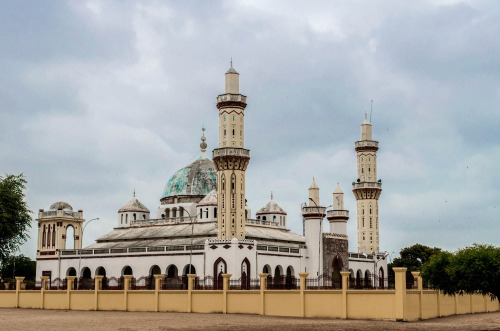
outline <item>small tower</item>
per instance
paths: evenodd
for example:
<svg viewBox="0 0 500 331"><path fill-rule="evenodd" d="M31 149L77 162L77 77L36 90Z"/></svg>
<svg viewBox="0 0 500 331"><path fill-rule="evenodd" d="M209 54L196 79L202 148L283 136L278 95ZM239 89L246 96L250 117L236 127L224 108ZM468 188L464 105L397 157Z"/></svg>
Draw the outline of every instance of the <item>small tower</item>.
<svg viewBox="0 0 500 331"><path fill-rule="evenodd" d="M282 228L286 228L286 220L287 214L284 209L279 206L273 199L273 194L271 191L271 199L266 205L256 212L257 220L261 222L261 224L266 224L268 221L270 226L277 226Z"/></svg>
<svg viewBox="0 0 500 331"><path fill-rule="evenodd" d="M134 188L133 198L118 210L118 227L129 227L135 223L145 221L150 219L150 210L136 198L135 190Z"/></svg>
<svg viewBox="0 0 500 331"><path fill-rule="evenodd" d="M250 159L250 151L244 148L244 111L246 107L246 96L239 93L239 73L233 68L231 60L231 66L225 75L225 93L217 96L217 107L219 111L219 148L213 150L213 161L217 170L218 224L218 239L225 239L236 238L245 239L246 202L245 197L245 172Z"/></svg>
<svg viewBox="0 0 500 331"><path fill-rule="evenodd" d="M333 209L327 212L327 218L330 223L330 233L343 235L347 236L347 222L349 218L349 211L344 209L343 196L343 192L338 182L333 194Z"/></svg>
<svg viewBox="0 0 500 331"><path fill-rule="evenodd" d="M83 211L74 212L72 206L66 202L60 201L51 205L48 211L40 209L38 215L38 237L37 260L44 259L52 259L59 256L61 250L68 249L82 249L82 226L85 220L83 218ZM51 276L59 277L56 274Z"/></svg>
<svg viewBox="0 0 500 331"><path fill-rule="evenodd" d="M323 239L322 222L326 214L326 208L319 205L319 188L315 181L314 177L309 189L309 205L302 208L302 215L305 220L305 233L308 259L306 264L307 272L318 276L322 273Z"/></svg>
<svg viewBox="0 0 500 331"><path fill-rule="evenodd" d="M379 233L378 202L382 189L382 185L380 179L377 183L377 172L376 153L378 149L378 142L372 139L372 125L367 119L365 113L365 118L361 126L361 140L354 143L357 154L357 181L352 183L353 189L353 193L357 201L357 219L358 241L358 253L373 253L379 251Z"/></svg>

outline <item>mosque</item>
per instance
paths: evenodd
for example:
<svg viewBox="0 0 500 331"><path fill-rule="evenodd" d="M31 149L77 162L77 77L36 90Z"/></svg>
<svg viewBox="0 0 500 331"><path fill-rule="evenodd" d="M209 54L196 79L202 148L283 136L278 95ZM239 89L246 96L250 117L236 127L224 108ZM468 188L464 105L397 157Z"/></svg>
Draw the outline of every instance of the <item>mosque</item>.
<svg viewBox="0 0 500 331"><path fill-rule="evenodd" d="M217 97L217 107L219 111L219 146L212 152L212 161L206 154L207 145L204 133L201 139L201 157L173 174L166 184L155 215L135 196L118 210L117 224L113 230L97 239L92 245L82 248L82 235L86 224L82 210L74 211L71 205L65 202L56 202L46 211L39 209L38 217L37 276L49 276L51 280L63 279L67 276L91 278L97 275L118 278L124 275L151 277L155 274L165 274L167 278L178 278L188 274L195 274L202 279L219 279L221 274L230 273L233 279L249 280L258 278L258 273L268 273L273 279L298 278L298 272L308 272L309 276L340 281L340 271L351 271L351 279L383 279L387 272L387 254L379 250L379 219L378 202L382 189L381 181L377 179L376 154L379 142L372 140L372 125L366 118L361 125L361 139L355 142L357 157L357 179L352 184L352 190L357 202L357 236L358 252L348 253L347 223L350 211L344 209L343 193L339 185L333 190L332 210L320 204L319 189L314 177L308 191L308 204L302 206L305 235L294 233L287 228L287 213L273 198L253 215L247 205L245 172L250 162L250 150L245 149L244 126L247 97L239 92L239 73L231 66L225 75L225 92ZM325 216L329 223L329 233L322 231ZM375 281L371 286L384 286ZM66 249L72 242L74 249Z"/></svg>

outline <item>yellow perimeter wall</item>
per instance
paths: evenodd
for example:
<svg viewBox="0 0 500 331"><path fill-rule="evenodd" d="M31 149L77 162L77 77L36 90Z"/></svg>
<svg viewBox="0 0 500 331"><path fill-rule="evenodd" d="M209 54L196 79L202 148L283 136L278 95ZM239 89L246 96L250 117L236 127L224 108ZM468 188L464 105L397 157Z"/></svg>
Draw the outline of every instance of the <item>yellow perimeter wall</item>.
<svg viewBox="0 0 500 331"><path fill-rule="evenodd" d="M20 280L15 291L0 291L0 308L31 308L54 309L90 310L142 311L257 314L279 316L363 319L402 320L410 321L459 314L500 311L500 304L498 300L492 301L487 297L478 295L448 296L433 290L410 290L404 288L405 281L403 273L399 283L396 277L396 290L347 290L347 285L341 290L305 290L305 278L301 283L301 290L264 290L265 286L258 290L227 290L229 284L224 284L224 290L194 290L191 276L188 290L91 290L20 290ZM229 277L225 277L225 282L229 282ZM95 288L99 288L98 279Z"/></svg>

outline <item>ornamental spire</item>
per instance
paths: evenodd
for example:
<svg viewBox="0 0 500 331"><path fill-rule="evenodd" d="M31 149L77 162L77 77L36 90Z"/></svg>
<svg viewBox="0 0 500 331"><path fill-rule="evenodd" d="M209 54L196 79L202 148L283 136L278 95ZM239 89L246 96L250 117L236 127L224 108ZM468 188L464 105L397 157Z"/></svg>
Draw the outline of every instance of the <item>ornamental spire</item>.
<svg viewBox="0 0 500 331"><path fill-rule="evenodd" d="M203 133L201 139L202 141L200 145L201 151L201 158L203 159L207 158L206 153L206 151L207 145L205 141L206 141L206 137L204 135L205 129L206 131L205 127L202 127L202 131Z"/></svg>

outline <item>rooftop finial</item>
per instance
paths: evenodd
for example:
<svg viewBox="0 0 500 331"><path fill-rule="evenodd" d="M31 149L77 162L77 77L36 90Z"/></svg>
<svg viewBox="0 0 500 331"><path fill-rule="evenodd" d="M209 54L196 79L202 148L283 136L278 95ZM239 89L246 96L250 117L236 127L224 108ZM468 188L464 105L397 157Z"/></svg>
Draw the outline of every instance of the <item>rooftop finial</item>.
<svg viewBox="0 0 500 331"><path fill-rule="evenodd" d="M230 62L230 67L233 67L232 60L232 56Z"/></svg>
<svg viewBox="0 0 500 331"><path fill-rule="evenodd" d="M271 190L271 200L273 200L273 192Z"/></svg>
<svg viewBox="0 0 500 331"><path fill-rule="evenodd" d="M373 100L372 98L371 103L370 118L370 123L371 121L372 112L373 104Z"/></svg>
<svg viewBox="0 0 500 331"><path fill-rule="evenodd" d="M201 139L202 141L200 145L202 156L201 154L201 158L207 158L206 153L206 151L207 145L205 141L206 141L206 137L204 135L205 130L206 130L204 126L203 125L202 130L203 133Z"/></svg>
<svg viewBox="0 0 500 331"><path fill-rule="evenodd" d="M134 186L133 195L134 199L136 197L135 188Z"/></svg>
<svg viewBox="0 0 500 331"><path fill-rule="evenodd" d="M364 117L366 121L367 118L367 112L365 110L365 116Z"/></svg>

